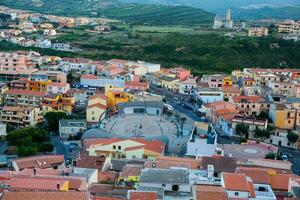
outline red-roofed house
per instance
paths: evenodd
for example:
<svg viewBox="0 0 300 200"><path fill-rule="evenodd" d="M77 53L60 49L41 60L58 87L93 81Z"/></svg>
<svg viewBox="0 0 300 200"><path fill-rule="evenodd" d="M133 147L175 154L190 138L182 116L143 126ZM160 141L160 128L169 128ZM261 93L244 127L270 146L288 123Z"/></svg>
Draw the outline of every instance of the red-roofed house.
<svg viewBox="0 0 300 200"><path fill-rule="evenodd" d="M222 173L222 177L221 181L222 187L224 187L226 189L228 197L231 198L236 198L247 199L252 196L251 195L250 192L251 192L250 188L249 183L245 174L227 173ZM252 181L250 184L254 185L253 184Z"/></svg>
<svg viewBox="0 0 300 200"><path fill-rule="evenodd" d="M130 159L139 158L144 158L153 159L164 154L165 145L162 141L154 140L150 141L138 138L123 139L115 138L111 138L109 139L88 139L84 140L84 146L86 150L90 156L102 156L102 155L116 158L120 158L122 157Z"/></svg>
<svg viewBox="0 0 300 200"><path fill-rule="evenodd" d="M89 196L87 192L77 192L71 191L68 192L52 191L6 191L3 194L2 200L89 200Z"/></svg>
<svg viewBox="0 0 300 200"><path fill-rule="evenodd" d="M236 96L232 98L233 102L238 106L239 111L241 114L250 115L259 115L261 111L262 100L260 96Z"/></svg>
<svg viewBox="0 0 300 200"><path fill-rule="evenodd" d="M86 119L88 123L98 123L103 114L107 109L107 97L103 94L95 94L97 95L90 96L88 102L88 104L86 112Z"/></svg>
<svg viewBox="0 0 300 200"><path fill-rule="evenodd" d="M64 164L64 156L62 155L43 155L41 156L36 156L28 157L17 159L12 161L12 165L14 169L14 170L18 171L29 168L32 169L36 167L37 168L43 169L50 168L57 168L62 165L63 162Z"/></svg>

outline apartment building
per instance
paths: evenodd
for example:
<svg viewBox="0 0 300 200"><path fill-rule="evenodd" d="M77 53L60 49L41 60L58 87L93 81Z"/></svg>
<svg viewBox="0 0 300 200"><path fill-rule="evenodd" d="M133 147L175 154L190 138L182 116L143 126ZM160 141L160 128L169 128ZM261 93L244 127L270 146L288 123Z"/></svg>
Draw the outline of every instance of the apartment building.
<svg viewBox="0 0 300 200"><path fill-rule="evenodd" d="M14 71L22 69L25 69L28 61L27 56L25 55L15 53L5 52L0 52L0 71Z"/></svg>
<svg viewBox="0 0 300 200"><path fill-rule="evenodd" d="M249 29L248 32L248 36L253 37L261 37L268 36L268 28L262 27L253 27Z"/></svg>
<svg viewBox="0 0 300 200"><path fill-rule="evenodd" d="M40 107L42 104L43 99L45 95L45 92L34 91L26 90L15 89L11 89L4 92L4 105L11 106L27 106Z"/></svg>
<svg viewBox="0 0 300 200"><path fill-rule="evenodd" d="M41 109L36 107L26 106L27 107L17 106L4 106L2 110L0 112L0 119L2 123L9 124L15 127L20 128L26 127L29 126L35 126L40 123L41 123L43 119Z"/></svg>

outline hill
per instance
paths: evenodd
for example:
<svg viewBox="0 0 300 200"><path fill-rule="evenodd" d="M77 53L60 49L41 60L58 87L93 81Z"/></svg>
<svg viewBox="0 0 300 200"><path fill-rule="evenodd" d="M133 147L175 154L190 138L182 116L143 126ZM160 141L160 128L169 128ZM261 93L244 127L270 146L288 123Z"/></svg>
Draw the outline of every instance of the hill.
<svg viewBox="0 0 300 200"><path fill-rule="evenodd" d="M154 5L137 4L127 3L120 3L116 0L41 0L6 0L0 3L2 5L13 8L24 9L43 13L70 16L87 16L92 12L97 12L98 16L124 20L133 23L140 23L160 25L167 24L183 24L188 25L212 23L214 15L201 9L192 7L182 6Z"/></svg>
<svg viewBox="0 0 300 200"><path fill-rule="evenodd" d="M237 19L264 19L268 18L285 19L294 19L299 20L300 18L300 5L299 7L295 6L284 6L282 7L265 7L254 9L255 8L243 9L233 9L233 12Z"/></svg>

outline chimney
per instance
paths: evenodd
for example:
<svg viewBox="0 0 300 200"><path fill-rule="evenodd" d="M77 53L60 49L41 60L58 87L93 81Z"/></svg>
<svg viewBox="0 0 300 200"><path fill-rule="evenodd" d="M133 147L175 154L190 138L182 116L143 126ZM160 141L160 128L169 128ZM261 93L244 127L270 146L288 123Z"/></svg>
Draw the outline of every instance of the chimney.
<svg viewBox="0 0 300 200"><path fill-rule="evenodd" d="M57 190L60 190L60 184L61 183L57 182Z"/></svg>
<svg viewBox="0 0 300 200"><path fill-rule="evenodd" d="M214 166L212 165L208 165L207 168L208 174L208 178L209 180L213 180L214 176Z"/></svg>

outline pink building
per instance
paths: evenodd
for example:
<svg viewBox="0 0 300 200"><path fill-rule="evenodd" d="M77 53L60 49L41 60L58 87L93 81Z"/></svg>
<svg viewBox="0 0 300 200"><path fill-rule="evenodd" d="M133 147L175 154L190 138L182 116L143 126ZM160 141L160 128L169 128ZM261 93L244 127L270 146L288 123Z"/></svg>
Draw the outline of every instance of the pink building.
<svg viewBox="0 0 300 200"><path fill-rule="evenodd" d="M22 54L12 53L4 52L0 52L0 70L3 71L15 71L20 70L27 69L28 66L27 65L28 63L27 56ZM33 67L28 67L31 68Z"/></svg>
<svg viewBox="0 0 300 200"><path fill-rule="evenodd" d="M171 71L169 72L174 73L176 74L176 78L180 79L180 81L185 81L190 75L191 77L191 71L183 68L177 68L173 69L169 70Z"/></svg>

